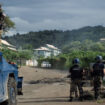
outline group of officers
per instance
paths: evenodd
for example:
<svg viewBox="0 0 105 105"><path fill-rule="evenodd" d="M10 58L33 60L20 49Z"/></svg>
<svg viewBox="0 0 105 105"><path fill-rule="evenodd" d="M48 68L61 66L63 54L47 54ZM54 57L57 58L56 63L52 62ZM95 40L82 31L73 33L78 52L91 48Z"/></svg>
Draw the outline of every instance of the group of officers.
<svg viewBox="0 0 105 105"><path fill-rule="evenodd" d="M75 92L75 96L78 97L77 88L79 91L79 100L82 101L83 101L83 92L84 94L83 90L82 85L81 86L82 82L83 76L85 72L85 70L81 67L80 67L79 63L80 65L80 60L77 58L75 58L72 63L74 64L72 65L74 66L70 67L69 71L71 80L70 85L70 97L69 101L72 101L73 99L73 95ZM95 61L97 61L93 64L91 72L91 75L93 79L94 93L94 97L96 100L100 98L100 91L102 82L104 75L104 64L102 62L102 56L98 55L97 57L96 55Z"/></svg>

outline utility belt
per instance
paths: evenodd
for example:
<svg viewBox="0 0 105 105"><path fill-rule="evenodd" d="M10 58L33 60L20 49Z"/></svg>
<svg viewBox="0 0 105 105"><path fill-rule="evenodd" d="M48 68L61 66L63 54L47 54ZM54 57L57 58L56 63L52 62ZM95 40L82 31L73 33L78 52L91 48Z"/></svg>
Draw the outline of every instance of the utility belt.
<svg viewBox="0 0 105 105"><path fill-rule="evenodd" d="M94 76L94 78L93 76L94 80L103 80L103 76Z"/></svg>
<svg viewBox="0 0 105 105"><path fill-rule="evenodd" d="M71 78L72 81L77 80L82 80L82 78Z"/></svg>

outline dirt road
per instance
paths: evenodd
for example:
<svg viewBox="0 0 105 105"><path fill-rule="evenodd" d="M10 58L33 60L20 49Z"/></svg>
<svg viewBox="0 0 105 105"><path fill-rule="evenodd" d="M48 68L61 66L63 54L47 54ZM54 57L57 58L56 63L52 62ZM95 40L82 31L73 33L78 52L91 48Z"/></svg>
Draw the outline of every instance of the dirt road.
<svg viewBox="0 0 105 105"><path fill-rule="evenodd" d="M101 102L97 102L93 100L89 101L88 100L83 102L80 102L76 100L73 102L68 102L69 96L69 91L70 85L69 87L68 80L63 78L67 76L67 73L62 73L58 71L52 70L47 70L34 68L26 67L22 67L19 71L19 75L24 76L23 93L25 94L22 96L18 96L18 105L89 105L87 104L92 105L99 105L99 103L101 103L101 105L104 105L105 103L105 99L101 100Z"/></svg>

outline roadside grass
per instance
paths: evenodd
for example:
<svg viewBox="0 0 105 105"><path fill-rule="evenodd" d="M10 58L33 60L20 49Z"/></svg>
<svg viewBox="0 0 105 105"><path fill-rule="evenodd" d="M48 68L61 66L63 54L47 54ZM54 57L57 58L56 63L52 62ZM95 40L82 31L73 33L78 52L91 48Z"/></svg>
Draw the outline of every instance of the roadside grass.
<svg viewBox="0 0 105 105"><path fill-rule="evenodd" d="M100 104L105 103L105 100L101 99L97 100L96 102Z"/></svg>

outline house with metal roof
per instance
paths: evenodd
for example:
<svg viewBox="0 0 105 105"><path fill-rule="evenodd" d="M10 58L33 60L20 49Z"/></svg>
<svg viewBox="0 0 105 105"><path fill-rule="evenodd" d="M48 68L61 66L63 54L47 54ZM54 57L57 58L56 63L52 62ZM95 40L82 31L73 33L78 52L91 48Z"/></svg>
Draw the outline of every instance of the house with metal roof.
<svg viewBox="0 0 105 105"><path fill-rule="evenodd" d="M34 49L34 53L36 57L43 57L48 58L46 57L56 56L60 54L61 53L60 49L59 49L56 47L52 45L48 44L47 44L43 47L39 47L41 48Z"/></svg>
<svg viewBox="0 0 105 105"><path fill-rule="evenodd" d="M34 53L36 57L43 57L47 58L47 57L51 56L51 52L48 48L44 47L39 47L41 48L34 49Z"/></svg>
<svg viewBox="0 0 105 105"><path fill-rule="evenodd" d="M1 38L1 49L5 49L6 48L13 51L17 51L15 46L9 43L5 40L2 40Z"/></svg>
<svg viewBox="0 0 105 105"><path fill-rule="evenodd" d="M52 57L53 56L57 56L58 55L61 53L61 50L54 46L49 44L46 44L46 48L48 48L51 52Z"/></svg>

